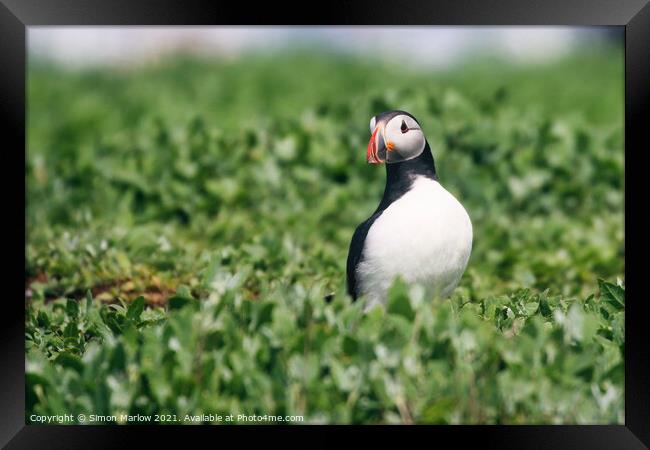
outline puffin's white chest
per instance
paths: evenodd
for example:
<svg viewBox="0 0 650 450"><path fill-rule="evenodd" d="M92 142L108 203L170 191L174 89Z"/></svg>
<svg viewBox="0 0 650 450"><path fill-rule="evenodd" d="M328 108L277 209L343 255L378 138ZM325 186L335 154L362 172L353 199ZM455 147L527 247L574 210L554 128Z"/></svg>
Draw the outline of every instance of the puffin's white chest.
<svg viewBox="0 0 650 450"><path fill-rule="evenodd" d="M434 291L434 295L444 298L450 294L458 283L466 267L470 255L472 243L472 226L469 216L461 204L436 181L423 177L418 177L414 182L411 190L393 203L381 214L369 229L364 246L363 259L356 270L361 289L368 302L368 307L377 302L385 302L386 291L398 274L408 283L421 283Z"/></svg>

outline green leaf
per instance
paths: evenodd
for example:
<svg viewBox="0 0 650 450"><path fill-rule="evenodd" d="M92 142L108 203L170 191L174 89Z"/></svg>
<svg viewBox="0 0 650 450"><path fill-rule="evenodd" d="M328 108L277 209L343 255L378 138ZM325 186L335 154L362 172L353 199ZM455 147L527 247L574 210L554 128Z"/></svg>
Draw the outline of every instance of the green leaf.
<svg viewBox="0 0 650 450"><path fill-rule="evenodd" d="M388 313L398 315L410 320L414 318L415 314L411 306L408 293L408 286L400 279L397 278L389 290L388 295Z"/></svg>
<svg viewBox="0 0 650 450"><path fill-rule="evenodd" d="M91 290L87 290L86 295L86 313L87 313L92 309L93 303L93 298Z"/></svg>
<svg viewBox="0 0 650 450"><path fill-rule="evenodd" d="M624 309L625 303L625 291L623 287L616 284L610 283L604 280L600 279L598 281L601 295L607 302L615 308L619 310Z"/></svg>
<svg viewBox="0 0 650 450"><path fill-rule="evenodd" d="M83 368L84 368L83 364L81 360L78 356L68 352L62 352L55 358L55 363L60 365L64 367L69 367L80 373L83 372Z"/></svg>
<svg viewBox="0 0 650 450"><path fill-rule="evenodd" d="M67 338L77 338L79 334L79 332L78 325L76 321L70 321L66 326L63 332L63 336Z"/></svg>
<svg viewBox="0 0 650 450"><path fill-rule="evenodd" d="M66 302L66 312L69 317L74 319L78 317L79 313L79 306L77 301L72 299L68 299Z"/></svg>
<svg viewBox="0 0 650 450"><path fill-rule="evenodd" d="M50 321L48 315L43 311L39 311L37 315L37 322L38 326L44 328L48 328L50 325Z"/></svg>
<svg viewBox="0 0 650 450"><path fill-rule="evenodd" d="M180 297L193 298L191 291L189 287L185 285L181 285L177 288L176 293L176 295Z"/></svg>
<svg viewBox="0 0 650 450"><path fill-rule="evenodd" d="M199 304L198 300L191 297L185 297L176 295L168 298L168 306L170 310L175 310L183 308L187 306L192 306L190 307L198 308Z"/></svg>
<svg viewBox="0 0 650 450"><path fill-rule="evenodd" d="M343 350L346 354L351 355L353 355L357 353L359 346L358 341L354 338L350 336L346 335L343 339Z"/></svg>
<svg viewBox="0 0 650 450"><path fill-rule="evenodd" d="M137 322L140 318L141 315L144 310L145 300L143 296L140 296L133 301L128 307L126 315L127 319L129 319Z"/></svg>

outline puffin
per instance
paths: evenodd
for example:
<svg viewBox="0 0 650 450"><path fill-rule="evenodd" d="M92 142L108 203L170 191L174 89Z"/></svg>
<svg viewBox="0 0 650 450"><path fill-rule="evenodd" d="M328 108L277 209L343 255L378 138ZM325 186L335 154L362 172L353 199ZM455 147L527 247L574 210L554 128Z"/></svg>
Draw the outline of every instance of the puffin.
<svg viewBox="0 0 650 450"><path fill-rule="evenodd" d="M367 148L367 162L371 164L386 164L386 183L382 199L373 214L356 228L351 241L347 261L347 290L353 300L363 299L366 312L376 305L386 303L387 292L395 278L400 277L409 285L421 284L433 298L447 298L456 287L467 266L472 247L473 231L470 217L459 201L440 184L429 144L417 119L407 111L393 110L376 115L370 119L370 138Z"/></svg>

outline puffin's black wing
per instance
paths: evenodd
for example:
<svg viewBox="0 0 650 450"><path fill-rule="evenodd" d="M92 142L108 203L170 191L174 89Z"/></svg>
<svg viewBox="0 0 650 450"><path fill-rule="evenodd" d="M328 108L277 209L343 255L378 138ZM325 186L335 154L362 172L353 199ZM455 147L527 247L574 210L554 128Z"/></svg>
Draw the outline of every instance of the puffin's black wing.
<svg viewBox="0 0 650 450"><path fill-rule="evenodd" d="M348 292L354 302L360 294L356 276L356 270L358 265L362 260L364 244L369 230L376 219L380 216L382 211L378 211L356 228L351 241L347 261L347 282Z"/></svg>

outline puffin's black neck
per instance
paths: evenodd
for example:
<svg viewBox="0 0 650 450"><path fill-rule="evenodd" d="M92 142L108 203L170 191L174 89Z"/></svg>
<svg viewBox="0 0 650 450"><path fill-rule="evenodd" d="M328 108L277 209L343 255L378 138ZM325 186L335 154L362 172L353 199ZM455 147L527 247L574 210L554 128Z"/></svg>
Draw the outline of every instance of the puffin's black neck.
<svg viewBox="0 0 650 450"><path fill-rule="evenodd" d="M383 210L409 190L416 176L423 176L437 181L438 178L436 174L434 162L428 142L427 142L423 151L418 157L401 162L386 164L386 174L387 172L386 184L383 196L377 211Z"/></svg>

